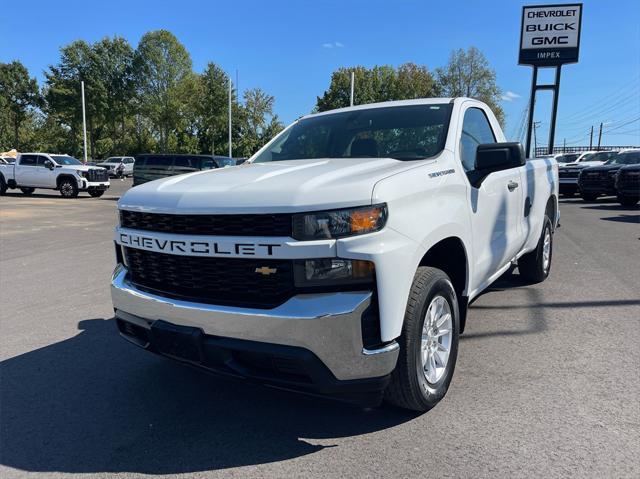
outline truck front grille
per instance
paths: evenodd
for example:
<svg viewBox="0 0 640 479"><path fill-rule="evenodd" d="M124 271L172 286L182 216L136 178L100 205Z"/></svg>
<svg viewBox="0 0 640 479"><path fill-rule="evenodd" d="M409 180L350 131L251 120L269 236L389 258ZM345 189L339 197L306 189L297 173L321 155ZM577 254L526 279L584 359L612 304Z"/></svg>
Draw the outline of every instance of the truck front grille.
<svg viewBox="0 0 640 479"><path fill-rule="evenodd" d="M290 214L205 215L186 215L149 213L121 210L120 214L122 227L140 230L179 234L222 236L292 236L292 218Z"/></svg>
<svg viewBox="0 0 640 479"><path fill-rule="evenodd" d="M562 178L578 178L579 174L580 174L580 170L575 169L573 170L560 170L559 173L559 177Z"/></svg>
<svg viewBox="0 0 640 479"><path fill-rule="evenodd" d="M100 168L92 169L87 171L86 176L87 180L91 182L104 182L108 181L108 174L107 170Z"/></svg>
<svg viewBox="0 0 640 479"><path fill-rule="evenodd" d="M141 289L167 297L209 304L238 306L267 309L273 308L283 303L295 294L293 268L293 262L289 260L275 260L231 258L197 257L174 255L131 248L125 248L125 255L132 282ZM255 272L265 266L276 270L274 274L265 275Z"/></svg>

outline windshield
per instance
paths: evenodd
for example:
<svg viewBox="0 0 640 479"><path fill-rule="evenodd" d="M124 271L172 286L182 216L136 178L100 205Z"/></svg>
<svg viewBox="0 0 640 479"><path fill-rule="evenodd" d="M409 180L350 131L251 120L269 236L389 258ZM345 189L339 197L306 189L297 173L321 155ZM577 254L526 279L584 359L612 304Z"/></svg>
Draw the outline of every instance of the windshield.
<svg viewBox="0 0 640 479"><path fill-rule="evenodd" d="M556 158L557 163L569 163L573 162L577 160L579 156L579 154L568 154L566 155L562 155Z"/></svg>
<svg viewBox="0 0 640 479"><path fill-rule="evenodd" d="M82 163L78 160L72 157L64 155L51 155L52 159L58 164L61 165L82 165Z"/></svg>
<svg viewBox="0 0 640 479"><path fill-rule="evenodd" d="M392 158L398 160L416 160L435 156L444 148L451 110L451 104L429 104L363 109L308 117L295 123L277 137L275 141L255 158L255 163L274 161L328 158Z"/></svg>
<svg viewBox="0 0 640 479"><path fill-rule="evenodd" d="M640 164L640 150L638 151L631 151L619 153L611 160L606 164L616 164L625 165L636 164Z"/></svg>

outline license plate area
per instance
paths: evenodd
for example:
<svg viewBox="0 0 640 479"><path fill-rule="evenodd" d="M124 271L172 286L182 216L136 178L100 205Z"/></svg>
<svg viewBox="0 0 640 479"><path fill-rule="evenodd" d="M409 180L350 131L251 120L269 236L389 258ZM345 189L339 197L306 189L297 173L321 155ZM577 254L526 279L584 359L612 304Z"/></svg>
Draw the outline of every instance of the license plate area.
<svg viewBox="0 0 640 479"><path fill-rule="evenodd" d="M179 359L198 363L202 362L202 341L204 333L201 329L197 328L177 325L160 320L157 320L152 323L150 330L150 339L152 344L159 353Z"/></svg>

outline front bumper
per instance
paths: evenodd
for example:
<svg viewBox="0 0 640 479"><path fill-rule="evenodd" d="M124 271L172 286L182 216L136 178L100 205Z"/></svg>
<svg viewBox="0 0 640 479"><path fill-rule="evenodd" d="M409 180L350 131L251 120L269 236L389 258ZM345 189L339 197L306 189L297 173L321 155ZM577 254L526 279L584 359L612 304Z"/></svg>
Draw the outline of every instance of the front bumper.
<svg viewBox="0 0 640 479"><path fill-rule="evenodd" d="M85 180L87 179L82 179L78 181L78 188L81 190L90 190L88 189L97 190L107 190L110 186L110 181L92 182Z"/></svg>
<svg viewBox="0 0 640 479"><path fill-rule="evenodd" d="M127 280L127 269L120 264L114 273L111 284L111 294L120 331L124 337L142 347L198 365L217 372L232 374L285 387L338 396L341 390L350 393L354 390L381 393L397 361L399 346L395 341L373 350L363 348L361 323L363 315L372 304L372 292L347 292L297 295L274 309L254 309L203 304L165 298L138 289ZM256 348L278 358L296 359L304 373L299 378L283 377L248 367L245 361L212 361L211 357L234 357L233 350L241 356L255 352ZM166 329L186 327L193 333L201 336L198 342L202 354L185 358L167 351L157 342L153 330L161 326ZM176 341L180 342L178 333Z"/></svg>

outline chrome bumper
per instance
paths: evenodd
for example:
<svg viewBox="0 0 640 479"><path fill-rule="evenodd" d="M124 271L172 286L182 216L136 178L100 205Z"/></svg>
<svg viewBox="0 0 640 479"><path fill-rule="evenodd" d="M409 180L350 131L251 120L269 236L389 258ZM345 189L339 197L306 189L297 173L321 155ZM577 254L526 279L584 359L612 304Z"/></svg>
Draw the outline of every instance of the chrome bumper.
<svg viewBox="0 0 640 479"><path fill-rule="evenodd" d="M371 292L349 292L303 295L295 296L280 306L267 310L210 305L166 298L139 290L127 280L127 269L120 264L114 272L111 283L111 294L117 317L148 329L153 321L162 320L178 325L201 328L206 335L248 340L280 345L302 347L314 353L329 369L338 380L364 379L385 376L394 369L398 357L399 345L393 342L380 349L370 350L362 348L361 315L371 302Z"/></svg>

